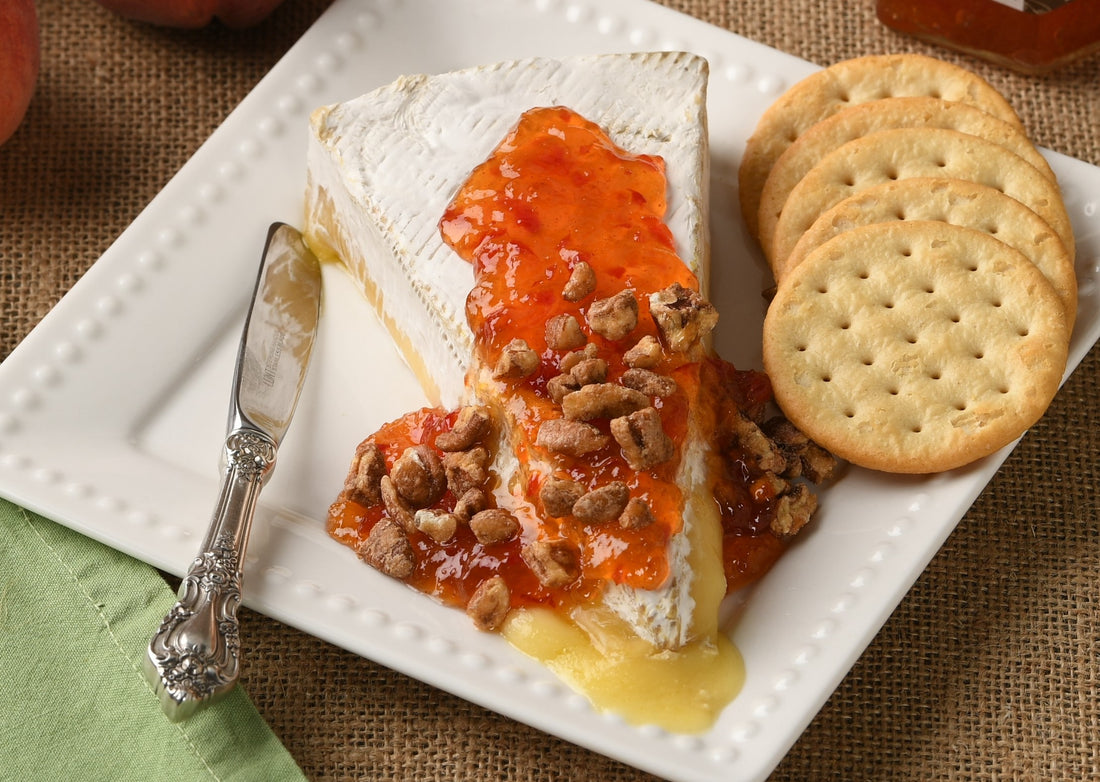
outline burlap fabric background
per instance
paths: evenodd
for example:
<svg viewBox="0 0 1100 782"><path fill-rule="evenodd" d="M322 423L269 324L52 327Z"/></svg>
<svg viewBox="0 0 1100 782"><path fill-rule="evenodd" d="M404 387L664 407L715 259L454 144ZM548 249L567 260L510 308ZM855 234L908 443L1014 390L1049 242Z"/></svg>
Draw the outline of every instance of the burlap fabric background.
<svg viewBox="0 0 1100 782"><path fill-rule="evenodd" d="M984 493L782 764L773 780L1013 779L1078 780L1100 777L1100 533L1097 528L1100 442L1100 351L1093 351ZM290 0L261 27L234 33L215 25L199 32L170 31L124 21L86 0L40 0L44 64L37 94L24 126L0 151L0 356L6 355L94 261L328 4L329 0ZM245 610L243 634L248 656L243 685L309 777L319 780L595 780L640 782L649 776L508 720ZM1100 165L1100 60L1095 57L1048 77L1025 77L896 35L876 22L871 0L664 0L671 7L820 64L866 53L909 50L933 53L974 68L1008 95L1039 144Z"/></svg>

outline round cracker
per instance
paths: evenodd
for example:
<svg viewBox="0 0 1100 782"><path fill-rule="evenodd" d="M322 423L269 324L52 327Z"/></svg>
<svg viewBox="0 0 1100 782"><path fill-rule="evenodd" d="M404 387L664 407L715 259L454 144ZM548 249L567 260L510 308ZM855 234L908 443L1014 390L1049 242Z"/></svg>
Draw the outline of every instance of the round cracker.
<svg viewBox="0 0 1100 782"><path fill-rule="evenodd" d="M1071 224L1058 187L1033 166L999 145L978 137L950 130L927 128L906 128L880 131L847 143L830 153L811 169L793 189L777 222L769 262L774 267L783 264L800 237L820 215L846 198L878 184L916 177L941 177L962 179L993 187L1018 200L1038 214L1051 228L1063 243L1072 261L1075 247Z"/></svg>
<svg viewBox="0 0 1100 782"><path fill-rule="evenodd" d="M987 455L1013 441L1042 415L1056 392L1066 365L1068 333L1057 294L1038 269L1016 250L979 231L936 221L871 224L840 234L811 253L779 287L764 321L763 359L779 405L791 421L820 445L859 466L899 473L925 473L953 469Z"/></svg>
<svg viewBox="0 0 1100 782"><path fill-rule="evenodd" d="M842 201L821 215L802 236L786 259L774 271L779 282L814 249L838 234L867 224L905 220L929 220L945 222L982 231L1018 250L1034 264L1053 286L1064 308L1068 327L1071 332L1077 313L1077 283L1074 265L1063 244L1044 220L1020 202L989 186L956 179L938 178L914 178L884 183L867 189Z"/></svg>
<svg viewBox="0 0 1100 782"><path fill-rule="evenodd" d="M967 104L928 97L903 97L870 101L847 108L812 126L787 148L772 167L761 193L758 217L758 237L767 254L776 223L789 194L798 182L818 161L843 144L881 130L912 127L930 127L947 129L978 136L998 144L1023 158L1038 169L1054 183L1056 178L1048 163L1018 124L1007 122Z"/></svg>
<svg viewBox="0 0 1100 782"><path fill-rule="evenodd" d="M817 122L851 105L889 97L912 96L928 96L970 104L1006 121L1023 126L1009 102L993 87L978 75L956 65L930 57L914 54L867 55L839 62L796 83L765 111L748 142L739 171L739 189L742 214L751 234L756 237L760 194L772 166L786 148L803 132Z"/></svg>

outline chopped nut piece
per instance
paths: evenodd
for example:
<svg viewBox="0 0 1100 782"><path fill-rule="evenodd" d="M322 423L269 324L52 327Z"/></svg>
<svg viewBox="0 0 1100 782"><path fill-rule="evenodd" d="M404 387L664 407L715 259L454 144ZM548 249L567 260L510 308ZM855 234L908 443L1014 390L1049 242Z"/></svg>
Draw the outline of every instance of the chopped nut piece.
<svg viewBox="0 0 1100 782"><path fill-rule="evenodd" d="M805 484L792 484L791 492L780 497L776 507L776 515L769 527L775 535L781 539L789 539L799 532L810 519L817 507L817 498L808 488Z"/></svg>
<svg viewBox="0 0 1100 782"><path fill-rule="evenodd" d="M443 432L437 435L435 442L436 447L443 451L450 452L467 450L486 436L491 428L491 418L489 413L485 408L473 405L462 407L450 432Z"/></svg>
<svg viewBox="0 0 1100 782"><path fill-rule="evenodd" d="M622 339L632 332L637 325L639 308L634 292L628 288L613 296L595 301L589 306L586 317L591 330L608 339L614 341Z"/></svg>
<svg viewBox="0 0 1100 782"><path fill-rule="evenodd" d="M488 467L490 456L487 448L477 446L468 450L452 452L445 455L442 461L446 476L446 482L447 486L455 497L461 497L468 489L482 487L488 479Z"/></svg>
<svg viewBox="0 0 1100 782"><path fill-rule="evenodd" d="M604 359L598 358L590 358L577 362L575 366L571 369L570 374L577 382L579 386L583 386L598 383L602 383L606 380L608 369L608 364Z"/></svg>
<svg viewBox="0 0 1100 782"><path fill-rule="evenodd" d="M579 301L593 292L596 286L596 279L594 271L587 262L581 261L574 265L569 278L563 290L563 297L567 300L573 302Z"/></svg>
<svg viewBox="0 0 1100 782"><path fill-rule="evenodd" d="M791 489L791 483L781 476L770 472L765 472L751 484L750 489L753 493L763 496L779 497L785 494Z"/></svg>
<svg viewBox="0 0 1100 782"><path fill-rule="evenodd" d="M562 408L566 418L581 421L585 421L600 418L617 418L648 406L652 403L646 395L633 389L629 389L614 383L599 383L582 387L564 398L562 402Z"/></svg>
<svg viewBox="0 0 1100 782"><path fill-rule="evenodd" d="M390 476L396 489L409 504L416 508L426 507L436 502L446 489L447 481L443 465L437 453L431 447L422 444L407 448L391 467Z"/></svg>
<svg viewBox="0 0 1100 782"><path fill-rule="evenodd" d="M763 423L762 428L766 433L777 445L797 451L810 442L809 437L782 415L778 415Z"/></svg>
<svg viewBox="0 0 1100 782"><path fill-rule="evenodd" d="M453 513L460 522L468 523L473 516L489 507L489 498L484 490L477 488L470 488L459 497L454 506Z"/></svg>
<svg viewBox="0 0 1100 782"><path fill-rule="evenodd" d="M762 428L765 433L788 457L788 468L784 475L791 478L803 475L814 483L821 483L832 479L837 467L837 460L832 454L812 441L788 420L782 416L777 416L765 422Z"/></svg>
<svg viewBox="0 0 1100 782"><path fill-rule="evenodd" d="M386 471L385 459L381 450L375 443L364 443L357 449L343 487L349 499L367 507L379 504L382 500L379 484Z"/></svg>
<svg viewBox="0 0 1100 782"><path fill-rule="evenodd" d="M503 350L494 368L493 376L497 378L524 378L533 374L538 369L540 362L538 353L531 349L525 340L517 338L512 340Z"/></svg>
<svg viewBox="0 0 1100 782"><path fill-rule="evenodd" d="M575 391L580 387L580 384L574 376L570 373L564 373L553 377L547 383L547 391L554 402L560 404L566 395Z"/></svg>
<svg viewBox="0 0 1100 782"><path fill-rule="evenodd" d="M585 492L584 487L576 481L567 479L551 478L542 486L539 496L546 514L554 519L571 515L573 505Z"/></svg>
<svg viewBox="0 0 1100 782"><path fill-rule="evenodd" d="M815 484L820 484L831 480L836 472L838 464L836 457L826 449L811 441L800 455L803 475Z"/></svg>
<svg viewBox="0 0 1100 782"><path fill-rule="evenodd" d="M414 513L415 509L408 504L399 493L391 477L387 475L380 480L380 494L386 511L390 518L399 524L404 530L409 531L415 528L414 519Z"/></svg>
<svg viewBox="0 0 1100 782"><path fill-rule="evenodd" d="M659 363L662 355L662 349L659 341L651 335L645 335L631 348L623 355L624 361L629 367L636 368L651 369Z"/></svg>
<svg viewBox="0 0 1100 782"><path fill-rule="evenodd" d="M553 419L542 422L536 437L536 445L553 452L574 456L579 456L601 449L610 442L610 438L591 425L580 421L565 419ZM565 402L580 391L576 391L565 398Z"/></svg>
<svg viewBox="0 0 1100 782"><path fill-rule="evenodd" d="M620 526L625 529L640 529L648 526L654 522L655 518L648 503L640 498L635 497L630 499L619 518Z"/></svg>
<svg viewBox="0 0 1100 782"><path fill-rule="evenodd" d="M571 350L582 346L588 341L576 318L570 314L560 314L548 319L545 328L545 336L548 347L553 350Z"/></svg>
<svg viewBox="0 0 1100 782"><path fill-rule="evenodd" d="M494 575L479 584L467 603L466 611L478 629L483 631L490 632L498 630L503 623L510 609L510 591L503 577L499 575Z"/></svg>
<svg viewBox="0 0 1100 782"><path fill-rule="evenodd" d="M567 540L538 540L524 546L520 555L543 586L552 589L562 588L576 581L580 576L581 572L579 551Z"/></svg>
<svg viewBox="0 0 1100 782"><path fill-rule="evenodd" d="M755 458L760 469L782 475L788 472L788 455L770 439L760 427L741 411L735 411L735 416L730 423L739 443L749 454Z"/></svg>
<svg viewBox="0 0 1100 782"><path fill-rule="evenodd" d="M600 487L589 491L573 504L573 515L580 521L591 523L597 523L610 521L619 517L626 508L629 498L629 491L625 483L617 480Z"/></svg>
<svg viewBox="0 0 1100 782"><path fill-rule="evenodd" d="M642 368L632 368L625 371L620 379L621 385L642 392L648 396L662 398L672 395L677 390L677 383L673 378L658 374L650 370Z"/></svg>
<svg viewBox="0 0 1100 782"><path fill-rule="evenodd" d="M469 521L469 525L479 542L488 545L506 542L517 536L520 530L519 522L513 514L503 509L495 508L490 508L477 512Z"/></svg>
<svg viewBox="0 0 1100 782"><path fill-rule="evenodd" d="M659 413L654 407L647 407L627 415L613 419L610 424L611 433L621 448L624 457L633 470L647 470L672 458L675 453L675 445L664 431Z"/></svg>
<svg viewBox="0 0 1100 782"><path fill-rule="evenodd" d="M598 354L598 347L592 343L588 343L581 349L566 354L560 359L559 366L563 373L570 373L577 363L586 359L596 358Z"/></svg>
<svg viewBox="0 0 1100 782"><path fill-rule="evenodd" d="M718 313L716 308L695 291L685 288L677 282L667 288L650 295L650 310L667 345L675 352L688 352L714 328L718 320Z"/></svg>
<svg viewBox="0 0 1100 782"><path fill-rule="evenodd" d="M457 530L458 520L454 514L431 509L422 509L417 511L414 517L414 523L417 529L429 536L438 543L443 543L453 538Z"/></svg>
<svg viewBox="0 0 1100 782"><path fill-rule="evenodd" d="M356 550L359 557L373 567L385 574L398 579L406 579L414 572L416 565L415 553L402 527L395 520L383 518L373 526L365 539L361 541Z"/></svg>

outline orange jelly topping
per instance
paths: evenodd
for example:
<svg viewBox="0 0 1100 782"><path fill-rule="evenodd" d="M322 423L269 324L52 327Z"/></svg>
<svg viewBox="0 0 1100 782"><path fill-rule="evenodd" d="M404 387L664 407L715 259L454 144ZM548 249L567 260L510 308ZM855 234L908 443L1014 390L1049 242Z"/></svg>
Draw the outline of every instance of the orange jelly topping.
<svg viewBox="0 0 1100 782"><path fill-rule="evenodd" d="M510 587L512 607L539 604L557 606L587 599L610 581L643 589L659 588L669 578L668 541L681 529L686 500L676 480L691 419L696 433L712 435L710 473L716 477L711 493L723 519L725 568L728 589L737 589L762 575L781 553L783 545L769 530L774 498L751 456L741 451L727 421L735 420L737 410L758 412L772 395L764 374L740 370L713 356L664 350L653 372L676 380L676 392L653 400L665 432L677 446L676 456L648 470L631 469L613 437L600 449L577 458L547 451L535 443L541 422L563 417L546 384L561 371L563 352L547 345L546 325L555 315L573 314L582 325L591 303L631 289L638 302L638 326L620 341L586 329L586 337L607 364L607 383L616 382L628 368L622 355L645 335L661 336L649 309L649 295L675 284L698 291L698 281L676 252L673 237L664 220L667 204L663 159L620 150L598 126L564 107L531 110L458 192L439 224L444 240L474 267L475 282L467 300L467 320L475 336L477 366L492 368L508 343L520 338L540 356L538 369L525 377L487 380L488 372L474 369L468 383L487 383L512 429L508 444L518 456L520 486L501 486L524 530L508 543L480 544L462 524L454 538L441 544L415 531L410 534L418 560L410 585L461 607L483 580L499 573ZM619 480L650 507L655 522L636 530L615 522L585 523L572 516L552 519L540 509L539 490L550 477L571 478L591 490ZM520 555L522 544L537 539L566 539L580 551L581 577L564 588L550 589L539 583ZM388 466L410 445L428 443L453 424L455 413L425 408L387 425L369 439L382 447ZM343 497L330 510L329 531L338 539L354 547L384 514L382 507L366 508ZM561 291L582 260L594 270L596 289L577 302L566 300ZM435 507L450 510L456 500L448 491ZM589 421L607 434L607 420Z"/></svg>

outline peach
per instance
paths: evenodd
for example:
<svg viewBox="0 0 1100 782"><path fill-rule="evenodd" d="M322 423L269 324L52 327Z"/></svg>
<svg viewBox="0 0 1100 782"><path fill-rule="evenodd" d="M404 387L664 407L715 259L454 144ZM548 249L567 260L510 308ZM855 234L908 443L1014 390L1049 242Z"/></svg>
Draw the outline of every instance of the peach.
<svg viewBox="0 0 1100 782"><path fill-rule="evenodd" d="M0 145L8 140L22 122L34 93L40 65L40 45L37 13L34 0L4 0L0 5Z"/></svg>
<svg viewBox="0 0 1100 782"><path fill-rule="evenodd" d="M229 28L240 29L252 26L264 20L283 0L95 0L101 5L128 18L162 26L185 28L200 28L217 19Z"/></svg>

